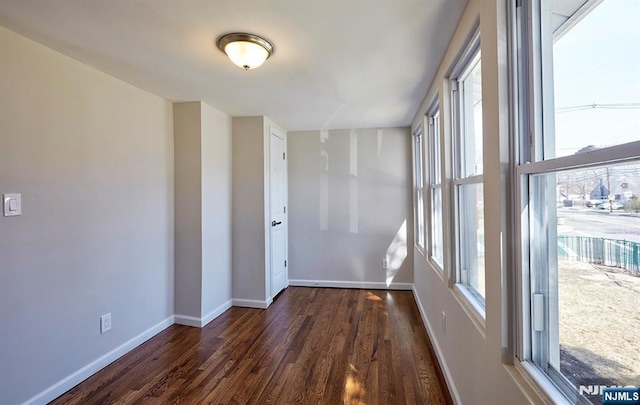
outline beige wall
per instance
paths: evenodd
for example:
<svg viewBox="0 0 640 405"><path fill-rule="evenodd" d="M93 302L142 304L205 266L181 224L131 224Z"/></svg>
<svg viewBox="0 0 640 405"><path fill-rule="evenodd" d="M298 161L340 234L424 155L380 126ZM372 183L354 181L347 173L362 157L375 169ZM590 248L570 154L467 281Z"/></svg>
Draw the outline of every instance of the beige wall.
<svg viewBox="0 0 640 405"><path fill-rule="evenodd" d="M175 174L176 178L176 234L175 303L176 322L193 326L202 326L231 306L231 117L202 102L174 103Z"/></svg>
<svg viewBox="0 0 640 405"><path fill-rule="evenodd" d="M0 404L15 404L25 401L132 339L171 320L174 305L173 128L171 103L81 64L54 51L0 27L0 192L22 193L23 213L22 217L0 218L0 318L1 322L0 369ZM99 316L108 312L112 314L112 330L102 336L99 331Z"/></svg>
<svg viewBox="0 0 640 405"><path fill-rule="evenodd" d="M267 117L260 116L256 117L233 117L233 221L233 239L232 243L233 257L233 305L265 308L271 303L270 290L270 250L266 243L269 239L270 231L269 219L270 215L269 198L269 163L270 127L274 128L286 136L288 132Z"/></svg>
<svg viewBox="0 0 640 405"><path fill-rule="evenodd" d="M251 300L261 302L266 302L265 261L265 225L264 197L265 193L264 170L263 117L233 117L233 206L232 210L233 226L233 239L232 243L233 259L233 300Z"/></svg>
<svg viewBox="0 0 640 405"><path fill-rule="evenodd" d="M412 230L410 166L411 135L408 128L386 128L382 129L366 129L290 132L288 137L289 159L289 256L290 260L289 275L292 285L315 285L393 288L410 288L413 281L413 254L406 252L413 244ZM382 261L387 258L391 269L384 271Z"/></svg>
<svg viewBox="0 0 640 405"><path fill-rule="evenodd" d="M232 225L231 221L232 211L232 121L231 117L202 102L201 109L202 131L202 289L201 315L204 322L208 322L231 304L232 292Z"/></svg>
<svg viewBox="0 0 640 405"><path fill-rule="evenodd" d="M175 181L175 314L196 318L201 318L202 296L201 292L202 284L202 237L203 233L202 220L202 139L201 102L190 102L186 103L174 103L173 108L174 113Z"/></svg>

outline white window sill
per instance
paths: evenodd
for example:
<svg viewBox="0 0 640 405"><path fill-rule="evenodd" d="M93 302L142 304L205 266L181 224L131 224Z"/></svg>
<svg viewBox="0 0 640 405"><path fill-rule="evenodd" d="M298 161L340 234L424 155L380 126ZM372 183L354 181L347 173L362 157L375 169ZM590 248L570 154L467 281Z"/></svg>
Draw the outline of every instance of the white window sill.
<svg viewBox="0 0 640 405"><path fill-rule="evenodd" d="M530 386L546 404L552 405L556 404L563 405L570 405L572 404L566 397L539 368L527 361L521 361L516 358L514 361L514 365L516 369Z"/></svg>
<svg viewBox="0 0 640 405"><path fill-rule="evenodd" d="M469 287L463 284L455 283L453 289L455 293L454 295L457 296L463 307L469 315L483 335L484 336L486 329L486 315L484 305L478 301L477 296L473 293Z"/></svg>

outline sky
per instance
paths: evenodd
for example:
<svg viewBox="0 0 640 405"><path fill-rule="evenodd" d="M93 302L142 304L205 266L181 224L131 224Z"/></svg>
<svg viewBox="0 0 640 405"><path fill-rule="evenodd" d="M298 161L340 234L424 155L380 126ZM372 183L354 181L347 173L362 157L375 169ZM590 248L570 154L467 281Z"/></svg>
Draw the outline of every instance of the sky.
<svg viewBox="0 0 640 405"><path fill-rule="evenodd" d="M605 0L554 44L554 84L556 139L556 157L569 155L588 145L607 146L640 140L640 0ZM576 111L571 107L598 104L637 104L628 108L590 108Z"/></svg>

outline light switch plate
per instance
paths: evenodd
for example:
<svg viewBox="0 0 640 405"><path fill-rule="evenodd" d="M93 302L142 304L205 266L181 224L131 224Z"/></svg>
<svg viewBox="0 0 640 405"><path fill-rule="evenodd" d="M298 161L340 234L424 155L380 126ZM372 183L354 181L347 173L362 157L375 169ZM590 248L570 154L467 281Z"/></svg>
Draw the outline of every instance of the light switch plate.
<svg viewBox="0 0 640 405"><path fill-rule="evenodd" d="M21 194L3 194L4 208L4 216L7 217L14 216L18 216L22 215L21 202Z"/></svg>

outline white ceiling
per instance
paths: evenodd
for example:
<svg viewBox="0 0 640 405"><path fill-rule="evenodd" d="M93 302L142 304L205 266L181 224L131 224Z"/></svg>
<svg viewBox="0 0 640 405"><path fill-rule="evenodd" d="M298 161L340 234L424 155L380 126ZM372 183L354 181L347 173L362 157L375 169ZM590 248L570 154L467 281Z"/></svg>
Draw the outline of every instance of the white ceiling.
<svg viewBox="0 0 640 405"><path fill-rule="evenodd" d="M289 130L403 126L409 125L431 82L468 0L46 0L0 0L0 25L44 44L87 64L171 101L201 100L233 116L266 115ZM234 65L216 48L215 41L221 34L235 31L251 32L268 38L275 46L274 55L257 70L244 71Z"/></svg>

